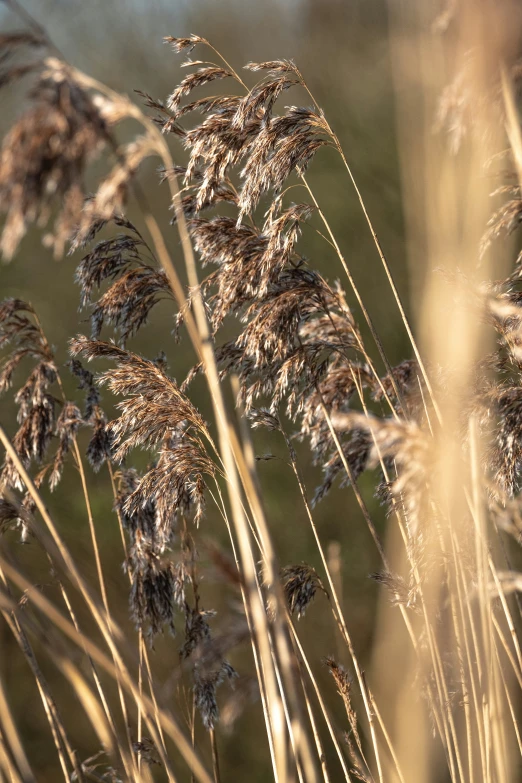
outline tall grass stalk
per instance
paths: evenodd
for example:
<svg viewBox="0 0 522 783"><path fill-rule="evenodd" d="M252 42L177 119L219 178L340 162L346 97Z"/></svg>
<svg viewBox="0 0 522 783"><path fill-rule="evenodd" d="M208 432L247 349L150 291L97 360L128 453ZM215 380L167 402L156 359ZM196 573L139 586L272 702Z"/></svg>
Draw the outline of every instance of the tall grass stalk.
<svg viewBox="0 0 522 783"><path fill-rule="evenodd" d="M224 782L232 765L223 724L226 684L237 686L236 713L255 712L265 733L258 752L276 783L362 780L368 783L505 783L518 780L522 745L518 723L522 680L520 576L513 564L521 536L522 400L520 256L513 266L501 235L513 233L522 215L517 43L509 25L512 3L450 4L432 30L426 4L391 7L391 45L407 227L412 248L422 249L423 285L413 321L408 315L352 166L298 66L289 59L247 64L244 79L208 41L197 36L165 39L176 54L197 51L218 61L186 60L187 75L164 101L140 92L141 106L67 63L46 32L15 0L6 2L25 27L1 37L3 86L28 75L35 80L29 104L4 139L0 155L0 209L5 215L0 250L11 261L32 224L48 227L45 241L58 257L76 254L81 307L91 314L91 335L71 336L69 367L82 394L72 400L40 317L30 303L10 297L0 304L0 393L28 374L14 397L18 424L0 423L5 460L0 475L0 613L34 677L56 753L55 773L67 780ZM395 366L389 361L392 335L379 333L346 254L314 192L313 173L325 146L336 150L349 176L384 271L382 294L397 308L412 354ZM371 668L367 672L342 591L341 552L333 557L314 510L337 482L351 490L382 565L373 578L382 586ZM280 466L295 482L316 549L316 564L282 562L258 470L255 429L287 447ZM122 556L103 550L90 473L105 465L122 546L133 631L119 626L110 596L108 562ZM132 350L132 342L159 301L171 307L178 339L188 338L194 366L179 385L169 373L164 354L150 360ZM97 578L92 585L48 493L62 491L64 466L70 460L78 472ZM40 780L38 764L17 725L9 682L0 679L0 776L16 782ZM339 641L338 661L325 649L323 663L313 660L298 621L318 595ZM140 167L147 158L159 162L175 229L163 229L139 180ZM329 282L304 255L309 229L321 236L328 253L345 271L350 289ZM221 580L237 599L235 609L213 621L200 547L205 548ZM43 674L53 662L91 734L79 751L73 719ZM37 582L17 548L17 540L30 542L67 612ZM173 674L164 683L149 647L182 624L181 647L166 639ZM254 674L256 706L243 695L246 679L230 662L245 647ZM368 493L367 471L378 477L375 490L388 512L384 542ZM207 499L226 533L227 550L204 534ZM313 496L295 444L305 442L321 478ZM195 404L195 378L204 376L209 423ZM491 218L490 182L485 175L497 177L500 206ZM313 106L283 105L282 95L304 93ZM117 403L111 421L102 406L101 388ZM146 470L134 468L138 448L152 455ZM234 742L243 742L245 721L232 725ZM83 361L111 366L93 375ZM97 178L93 195L85 187L86 174ZM214 91L224 79L238 92ZM81 429L90 431L85 462ZM292 203L293 192L306 193L306 203Z"/></svg>

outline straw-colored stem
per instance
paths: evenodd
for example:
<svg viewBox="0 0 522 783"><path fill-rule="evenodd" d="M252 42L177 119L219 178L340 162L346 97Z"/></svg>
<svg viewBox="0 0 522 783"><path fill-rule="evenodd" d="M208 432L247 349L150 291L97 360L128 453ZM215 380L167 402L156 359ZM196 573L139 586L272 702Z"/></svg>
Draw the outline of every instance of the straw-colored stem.
<svg viewBox="0 0 522 783"><path fill-rule="evenodd" d="M274 725L274 744L279 778L285 778L287 753L284 740L278 730L284 723L283 709L274 673L268 642L268 626L265 609L259 599L255 586L255 569L250 561L250 539L247 522L240 502L240 486L234 456L234 451L231 445L223 396L204 307L199 289L195 260L183 210L180 203L179 190L175 177L170 177L169 182L190 285L195 292L194 301L195 324L188 319L187 324L191 338L203 363L211 394L219 436L220 450L226 473L233 520L237 535L242 573L245 579L246 590L245 594L251 605L254 626L259 636L259 649L263 663L261 671L266 679L266 690ZM182 310L186 311L186 301L183 290L160 231L155 221L149 219L149 226L159 258ZM172 168L172 161L163 139L160 135L158 142L167 168Z"/></svg>
<svg viewBox="0 0 522 783"><path fill-rule="evenodd" d="M478 424L474 417L470 417L469 426L471 493L471 498L466 494L474 527L475 552L478 602L480 612L485 678L483 689L484 715L486 739L486 773L488 780L495 778L494 769L499 774L501 780L505 780L505 741L503 725L501 718L500 690L493 652L495 646L493 617L488 591L489 552L479 458Z"/></svg>
<svg viewBox="0 0 522 783"><path fill-rule="evenodd" d="M9 705L1 677L0 678L0 737L4 738L9 747L16 762L19 771L26 783L36 783L36 779L26 755L13 718Z"/></svg>
<svg viewBox="0 0 522 783"><path fill-rule="evenodd" d="M475 671L476 667L472 659L468 635L468 625L474 647L475 660L480 657L480 653L476 646L473 616L471 607L462 592L466 590L464 572L462 566L462 560L458 540L454 534L454 531L450 529L450 538L452 546L453 561L455 565L455 583L457 595L457 599L463 631L463 638L466 657L467 671L469 676L477 729L482 773L485 774L485 760L484 731L478 694L479 686L476 680Z"/></svg>
<svg viewBox="0 0 522 783"><path fill-rule="evenodd" d="M0 783L24 783L18 771L14 766L12 761L9 756L5 740L1 730L0 731ZM4 778L4 771L6 776Z"/></svg>
<svg viewBox="0 0 522 783"><path fill-rule="evenodd" d="M166 759L166 745L163 730L158 715L158 706L154 688L152 673L149 657L143 634L141 627L138 632L139 665L138 668L138 689L140 698L137 704L138 712L138 741L140 741L142 736L143 716L141 707L141 703L143 694L143 666L145 665L147 672L150 696L153 703L157 729L162 748L162 754ZM118 522L126 564L128 555L122 518L117 501L117 493L114 472L109 461L108 469ZM169 764L166 769L169 779L169 783L175 783L175 779ZM130 585L132 586L132 574L127 567L126 572L128 576ZM141 757L138 757L138 768L141 763Z"/></svg>
<svg viewBox="0 0 522 783"><path fill-rule="evenodd" d="M93 550L97 574L102 600L110 631L110 614L99 548L83 462L76 435L72 437L72 447L76 465L79 472ZM129 728L129 723L126 705L120 683L118 681L117 686L124 720L129 751L128 753L122 751L122 758L127 775L136 778L138 769L133 751ZM109 724L115 737L117 733L114 720L100 680L92 660L90 661L94 679ZM53 357L53 352L37 313L34 313L34 318L47 354ZM60 588L73 623L78 629L78 624L73 612L72 606L62 582L60 580ZM67 400L60 373L57 371L57 380L60 390L63 403Z"/></svg>
<svg viewBox="0 0 522 783"><path fill-rule="evenodd" d="M94 521L83 462L76 437L73 437L73 447L77 468L79 472L87 515L97 574L104 609L106 614L109 632L112 632L110 612L98 541ZM133 749L132 739L130 735L128 710L122 688L118 678L117 687L124 723L129 753L121 754L128 774L130 765L134 777L138 776L139 768ZM96 684L101 697L105 712L115 735L116 733L114 722L100 683L96 673Z"/></svg>
<svg viewBox="0 0 522 783"><path fill-rule="evenodd" d="M403 411L406 411L403 397L392 371L391 365L389 362L381 340L361 296L351 272L332 231L326 217L320 207L304 175L302 175L302 179L323 222L345 272L370 331L393 387L394 391Z"/></svg>
<svg viewBox="0 0 522 783"><path fill-rule="evenodd" d="M221 780L220 773L219 757L215 729L211 728L209 732L212 752L212 758L214 779L214 783L220 783Z"/></svg>
<svg viewBox="0 0 522 783"><path fill-rule="evenodd" d="M517 741L520 756L522 757L522 739L520 733L517 716L515 710L508 683L501 664L499 653L497 646L495 646L496 657L500 674L502 681L507 702L513 726Z"/></svg>
<svg viewBox="0 0 522 783"><path fill-rule="evenodd" d="M511 614L502 585L498 577L496 568L490 554L488 554L488 565L494 581L510 633L514 649L516 653L519 669L522 673L522 655L518 637Z"/></svg>
<svg viewBox="0 0 522 783"><path fill-rule="evenodd" d="M327 130L335 147L340 156L347 171L355 191L385 272L413 349L440 423L442 421L440 410L435 399L432 387L428 376L401 299L379 239L359 188L340 142L337 136L326 120ZM319 210L325 224L339 255L352 286L351 276L339 250L336 242L324 218L323 213ZM303 79L302 82L303 86L307 91L316 107L319 107L314 97ZM315 205L319 208L312 193ZM358 299L358 293L354 290ZM393 384L393 376L390 376Z"/></svg>
<svg viewBox="0 0 522 783"><path fill-rule="evenodd" d="M446 706L450 702L447 694L443 699L440 676L443 672L438 653L435 648L430 629L427 625L426 630L435 678L439 703L440 715L433 697L431 686L427 683L428 692L440 736L446 751L452 779L455 780L455 768L451 749L450 734L454 736L456 745L456 732L451 730L448 726ZM425 623L429 624L420 578L416 564L412 560L408 538L396 503L392 496L392 502L403 540L423 609ZM420 662L419 650L413 630L407 616L405 607L400 603L401 613L406 625L415 652ZM369 429L371 433L385 480L390 485L390 477L372 428ZM360 385L352 369L352 376L357 389L364 412L367 418L369 415ZM384 568L389 569L384 552L380 550ZM339 454L344 456L337 438L336 443ZM329 421L330 431L334 434L335 430ZM327 413L326 408L323 403L323 410ZM351 471L346 473L350 477Z"/></svg>
<svg viewBox="0 0 522 783"><path fill-rule="evenodd" d="M109 648L116 660L112 671L116 680L121 675L122 681L127 684L137 702L141 704L145 703L145 697L140 698L138 691L131 686L132 681L120 654L115 645L112 633L108 629L106 621L96 603L92 597L71 556L66 546L59 535L55 525L34 483L21 462L19 457L2 427L0 425L0 439L13 462L30 495L33 499L69 573L73 578L96 621ZM171 716L168 722L169 727L176 734L179 748L187 763L194 771L201 781L209 783L210 779L200 760L194 753L188 741ZM12 579L21 581L21 577L11 568ZM158 734L154 729L151 720L147 718L148 728ZM88 641L84 636L80 635L81 644L89 645ZM170 766L167 758L163 754L162 759L166 767ZM56 612L56 618L63 622L63 618ZM26 590L31 586L23 580ZM3 560L3 566L6 570L9 566ZM41 600L33 595L33 600ZM158 747L161 756L162 747Z"/></svg>
<svg viewBox="0 0 522 783"><path fill-rule="evenodd" d="M31 670L36 682L49 725L65 781L69 781L69 771L66 757L66 753L72 765L74 761L71 748L66 738L65 729L61 720L55 703L35 657L32 647L13 610L11 614L2 608L2 614L21 650ZM0 565L0 578L10 599L10 596L7 580L4 574L4 569Z"/></svg>
<svg viewBox="0 0 522 783"><path fill-rule="evenodd" d="M265 580L268 584L274 615L273 628L273 649L280 664L275 667L276 678L285 684L280 689L280 697L284 708L287 700L291 707L293 714L289 718L289 729L291 733L291 740L299 762L307 771L307 783L317 779L317 773L311 761L313 754L308 736L304 729L304 720L299 701L296 683L293 658L286 620L286 613L275 556L255 481L255 475L251 468L254 457L250 442L244 443L242 449L234 429L230 428L229 436L232 444L239 475L252 510L252 516L258 532L263 554L266 571ZM246 427L243 426L243 437L247 436ZM284 676L280 677L279 666ZM244 426L244 418L239 420ZM272 638L272 634L269 634L269 642Z"/></svg>
<svg viewBox="0 0 522 783"><path fill-rule="evenodd" d="M245 615L249 632L257 678L259 683L261 700L267 735L271 760L275 783L279 783L274 747L273 728L270 715L265 687L265 682L261 670L261 665L259 652L255 634L252 625L252 619L249 608L248 602L244 593L244 588L241 578L239 584L245 610ZM219 485L216 480L217 493L220 499L220 504L215 501L225 523L229 535L234 561L239 575L240 573L240 564L230 522L226 510Z"/></svg>
<svg viewBox="0 0 522 783"><path fill-rule="evenodd" d="M314 715L312 704L311 704L302 672L302 666L299 661L299 665L301 673L301 681L303 690L303 694L308 713L313 735L317 750L317 754L320 762L323 775L324 783L330 783L330 778L325 753Z"/></svg>
<svg viewBox="0 0 522 783"><path fill-rule="evenodd" d="M317 682L294 625L292 622L291 627L293 638L306 669L318 701L332 740L334 745L347 783L352 783L352 779L350 776L348 766L335 730L326 705Z"/></svg>
<svg viewBox="0 0 522 783"><path fill-rule="evenodd" d="M399 779L400 783L405 783L405 782L397 756L392 742L375 700L370 693L372 707L375 712L377 718L382 732L385 738L387 746L393 762L394 767Z"/></svg>
<svg viewBox="0 0 522 783"><path fill-rule="evenodd" d="M521 690L522 690L522 675L505 636L501 628L497 618L493 614L492 618L492 622L494 629L510 663L514 674Z"/></svg>
<svg viewBox="0 0 522 783"><path fill-rule="evenodd" d="M309 521L323 565L326 574L333 603L333 613L343 638L350 652L356 673L368 720L379 779L382 783L383 779L382 769L372 711L366 685L361 668L359 664L343 614L339 598L329 569L327 560L311 511L306 495L305 488L297 465L293 448L284 430L281 428L289 453L292 466L307 513Z"/></svg>
<svg viewBox="0 0 522 783"><path fill-rule="evenodd" d="M376 247L395 299L404 325L409 338L425 383L428 390L437 416L440 423L442 420L441 413L436 401L430 380L426 370L401 299L381 245L369 215L363 198L341 146L337 136L333 134L335 144L346 168L356 193Z"/></svg>

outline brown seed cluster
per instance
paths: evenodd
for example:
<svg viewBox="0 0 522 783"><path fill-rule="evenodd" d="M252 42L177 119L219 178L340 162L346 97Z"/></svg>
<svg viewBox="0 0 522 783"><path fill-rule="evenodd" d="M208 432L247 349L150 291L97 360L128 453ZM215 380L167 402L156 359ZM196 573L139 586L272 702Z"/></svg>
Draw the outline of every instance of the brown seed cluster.
<svg viewBox="0 0 522 783"><path fill-rule="evenodd" d="M281 576L286 600L292 613L297 613L298 619L305 614L307 608L314 598L318 589L326 592L320 578L314 568L304 563L298 565L286 566L282 571Z"/></svg>
<svg viewBox="0 0 522 783"><path fill-rule="evenodd" d="M46 240L57 256L62 256L65 245L82 212L85 196L84 172L89 161L97 154L107 141L106 124L87 93L75 79L69 68L54 60L48 60L45 64L31 93L32 105L20 118L4 139L0 152L0 209L6 216L0 247L3 256L8 259L13 256L30 223L38 222L40 226L47 224L58 204L58 215Z"/></svg>
<svg viewBox="0 0 522 783"><path fill-rule="evenodd" d="M247 636L244 621L220 638L210 627L216 613L203 605L199 556L194 537L204 517L207 497L224 475L209 427L188 395L201 364L197 364L180 385L168 374L165 356L150 361L127 348L161 299L174 300L168 278L155 255L157 250L124 214L125 202L141 160L161 148L162 133L183 145L187 166L163 164L161 179L169 186L182 177L181 207L205 278L197 289L187 292L188 306L176 315L177 330L201 293L221 377L237 376L241 401L253 425L284 435L296 474L296 455L283 427L294 427L292 436L306 442L323 476L310 505L320 502L336 483L356 485L364 470L379 470L378 495L403 525L411 569L406 578L384 569L373 576L403 609L418 609L422 585L444 563L438 548L429 546L447 519L433 489L439 477L431 456L438 431L431 386L443 400L449 378L436 368L428 368L430 379L415 359L405 359L383 375L377 370L340 283L321 276L302 252L304 238L321 215L309 188L310 202L301 200L307 168L321 148L339 144L319 106L280 105L288 90L308 88L295 64L287 59L247 64L246 70L261 77L250 90L230 66L199 60L183 63L191 71L163 102L141 93L154 115L156 137L143 116L145 133L120 149L109 130L125 117L140 118L125 100L104 93L63 63L49 59L6 71L1 84L35 70L39 73L31 106L5 138L0 155L0 210L7 214L0 249L10 259L31 222L46 224L58 209L49 242L60 256L66 243L83 254L76 271L81 307L91 315L91 337L80 335L71 341L69 367L85 396L83 407L65 397L57 362L30 304L12 298L0 304L0 348L7 350L0 368L0 392L8 391L18 370L28 365L28 376L15 395L19 425L12 442L25 468L36 469L35 483L57 487L81 426L92 429L87 455L95 471L107 462L116 484L115 506L129 540L125 568L130 579L131 616L150 641L165 630L183 630L179 664L192 672L193 701L209 731L218 721L217 687L237 677L227 653ZM521 522L511 510L522 488L521 301L521 259L508 278L467 292L477 315L496 331L496 350L475 367L457 439L464 458L470 443L466 427L472 414L488 446L481 469L497 524L520 539ZM282 591L291 613L303 616L319 590L329 596L315 567L302 563L281 569ZM348 672L330 657L325 661L343 701L350 730L347 739L355 777L374 781L363 751ZM442 99L440 117L457 149L471 124L467 99L468 64ZM491 218L480 249L491 251L498 236L515 231L522 214L520 187L510 184L495 192L508 200ZM87 162L105 146L117 160L92 197L86 198L83 181ZM26 535L34 502L27 495L20 503L0 498L0 532L18 525ZM19 34L0 37L3 50L42 46L39 37ZM25 491L13 461L6 457L0 480L7 488ZM194 90L230 80L236 93L192 99ZM148 763L156 763L155 743L145 738L132 747ZM167 38L175 52L191 52L204 38ZM115 416L110 422L101 407L100 386L117 399ZM141 473L129 465L136 448L149 452L151 461ZM79 360L109 360L112 366L95 377ZM244 590L245 581L228 562L228 583ZM458 665L448 652L443 662L453 686ZM469 548L462 547L463 573L471 574ZM462 523L464 541L473 525L469 514ZM99 339L104 331L113 331L119 342ZM444 604L436 621L444 627ZM290 200L299 185L299 202Z"/></svg>

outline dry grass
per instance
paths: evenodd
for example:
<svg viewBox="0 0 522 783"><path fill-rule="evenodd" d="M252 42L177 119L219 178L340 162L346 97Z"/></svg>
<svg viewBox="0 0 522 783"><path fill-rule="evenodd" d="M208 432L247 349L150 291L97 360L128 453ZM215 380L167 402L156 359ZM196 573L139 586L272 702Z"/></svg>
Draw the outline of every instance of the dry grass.
<svg viewBox="0 0 522 783"><path fill-rule="evenodd" d="M522 214L517 54L510 28L509 2L476 8L451 3L431 30L424 11L391 14L407 217L415 248L423 247L425 285L415 331L409 323L384 253L344 151L296 65L288 60L247 64L244 80L204 38L166 38L174 52L211 58L182 63L190 72L164 102L143 94L143 109L63 61L44 30L13 0L8 3L25 24L23 32L2 36L2 84L33 74L32 102L3 141L0 157L0 208L6 216L0 247L9 260L32 223L45 228L44 242L60 257L66 248L81 255L76 271L82 309L91 314L91 334L72 337L70 369L78 382L81 399L69 399L44 328L31 304L10 298L0 305L0 391L7 392L29 370L17 392L18 430L11 441L0 426L5 459L0 479L0 611L35 679L56 750L56 779L85 781L220 780L220 694L224 682L237 682L236 716L250 699L228 656L239 645L250 644L256 675L254 691L266 730L266 749L276 783L328 781L502 783L519 779L522 745L518 723L522 676L520 575L510 566L508 536L520 545L522 441L520 258L512 269L502 235L512 233ZM385 292L399 308L412 355L393 368L341 250L305 174L326 146L333 148L358 197L388 282ZM337 552L327 551L313 509L337 482L353 491L383 563L377 578L383 593L372 671L364 672L343 607ZM317 568L301 563L280 565L258 483L250 428L265 427L286 450L318 552ZM121 537L137 643L125 637L112 615L89 489L91 471L108 470ZM214 563L241 599L242 609L218 634L201 602L198 543L208 502L215 504L230 536L230 553L214 548ZM351 670L323 652L345 710L344 726L337 725L292 616L301 617L319 590L324 596ZM41 497L44 485L57 492L68 459L79 472L96 566L97 584L89 583ZM162 299L175 311L177 333L192 344L195 366L180 385L169 375L164 358L145 359L127 346ZM184 286L170 254L173 239L162 234L138 181L139 165L147 158L159 159L181 245L189 287ZM35 645L59 667L98 738L90 758L80 758L67 735L70 716L62 714L35 652ZM38 760L28 757L9 706L9 684L0 681L0 780L38 781ZM181 622L185 626L176 675L186 703L183 711L163 699L149 659L149 643ZM346 279L366 328L360 330L341 283L326 280L301 253L310 230L318 231ZM11 545L16 535L35 542L61 599L54 603L16 562ZM377 491L389 510L389 545L382 542L357 481L366 470L378 471ZM313 495L304 482L294 439L305 441L323 477ZM214 416L208 424L190 398L197 374L205 376ZM101 156L107 170L90 196L84 182L92 159ZM498 194L507 201L492 216L487 173L499 179ZM109 421L99 392L104 385L116 402L116 417ZM136 448L153 455L145 473L131 466ZM455 70L450 88L432 68L449 61ZM117 128L127 122L138 133L130 143L118 144ZM125 212L129 198L141 205L141 223L133 225ZM281 95L306 95L309 106L281 106ZM110 368L94 376L81 362L107 360ZM92 431L85 461L77 440L80 428ZM205 728L208 757L195 737L199 719ZM192 92L205 85L217 93L193 100ZM95 632L81 630L79 603ZM233 323L236 337L223 343L221 333ZM222 95L216 88L226 78L234 90ZM114 340L100 341L101 328L112 329ZM417 114L407 102L421 94ZM188 159L184 167L172 163L181 153ZM241 742L241 721L233 729Z"/></svg>

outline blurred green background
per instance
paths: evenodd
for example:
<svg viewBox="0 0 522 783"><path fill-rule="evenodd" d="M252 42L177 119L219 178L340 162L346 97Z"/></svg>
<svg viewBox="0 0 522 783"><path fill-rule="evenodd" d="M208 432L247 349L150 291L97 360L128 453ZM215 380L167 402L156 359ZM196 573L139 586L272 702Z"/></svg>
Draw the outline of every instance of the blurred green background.
<svg viewBox="0 0 522 783"><path fill-rule="evenodd" d="M71 63L130 96L135 88L164 99L183 76L180 60L162 41L164 35L184 36L193 33L208 38L237 70L248 61L294 58L341 141L406 304L416 293L408 289L385 2L378 0L218 0L167 0L23 0L25 6L46 28ZM410 357L410 351L368 228L348 176L333 151L321 151L310 168L309 179L346 258L393 364ZM335 488L314 513L324 545L340 544L343 602L353 641L364 668L369 665L379 587L367 576L380 568L379 558L351 490ZM29 233L12 263L0 266L0 296L28 299L37 310L62 367L67 360L67 339L78 332L89 333L88 315L78 312L79 294L73 279L78 256L55 262L41 244L38 230ZM267 515L282 566L305 561L321 569L304 508L281 441L257 433L256 451L282 458L258 463ZM6 626L0 623L1 674L31 762L44 783L58 780L58 763L34 681ZM245 697L245 709L237 725L217 731L224 780L261 781L272 779L259 702ZM88 481L112 606L116 619L132 642L137 635L128 615L128 586L121 567L124 555L105 470L96 475L89 471ZM331 653L348 666L323 595L319 595L299 624L303 643L341 729L348 729L333 683L320 660ZM47 499L56 521L92 586L97 582L78 474L69 466L59 489ZM216 541L227 550L227 530L209 502L209 512L196 536L201 558L203 606L219 610L213 626L218 633L237 613L238 596L210 564L206 541ZM186 338L178 345L172 338L173 314L164 302L129 347L152 357L165 350L171 374L181 380L194 359ZM76 700L52 664L43 655L40 663L56 694L74 745L82 759L100 747ZM158 640L152 658L161 701L179 712L177 677L180 636ZM158 187L154 165L146 167L140 179L183 276L182 260L176 230L170 227L167 190ZM33 543L24 546L10 533L7 544L23 567L58 604L59 596ZM312 230L305 229L302 251L329 280L347 281L336 257ZM24 85L3 92L0 122L4 134L25 106ZM242 677L235 688L247 690L253 671L247 644L229 655ZM366 500L384 536L385 522L369 475L360 483ZM313 467L305 444L298 451L310 495L321 480L320 470ZM0 420L13 435L16 426L12 392L0 400ZM0 5L0 24L3 31L22 26L4 5ZM195 401L207 416L211 416L203 383L194 385ZM208 741L198 720L197 742L204 756L209 759ZM184 162L183 152L174 140L171 146L175 162ZM351 292L344 286L358 323L362 318ZM225 684L218 695L223 708L230 694ZM75 385L64 368L67 387L72 393ZM136 464L143 466L147 456L136 455ZM285 97L284 103L294 103L298 97ZM185 770L179 780L190 779Z"/></svg>

